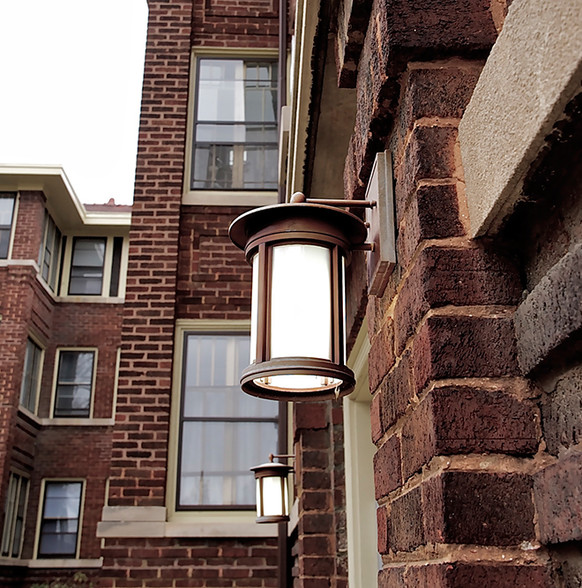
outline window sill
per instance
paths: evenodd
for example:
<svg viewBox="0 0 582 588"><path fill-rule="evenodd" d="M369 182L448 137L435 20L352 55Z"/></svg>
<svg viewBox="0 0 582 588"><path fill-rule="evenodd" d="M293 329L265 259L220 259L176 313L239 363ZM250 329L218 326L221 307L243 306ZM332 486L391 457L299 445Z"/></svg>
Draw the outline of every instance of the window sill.
<svg viewBox="0 0 582 588"><path fill-rule="evenodd" d="M112 426L116 423L114 418L58 418L43 418L39 419L42 426L64 426L87 427L95 427Z"/></svg>
<svg viewBox="0 0 582 588"><path fill-rule="evenodd" d="M278 196L276 191L224 191L198 190L184 193L181 204L188 205L227 206L260 206L277 204L278 200Z"/></svg>
<svg viewBox="0 0 582 588"><path fill-rule="evenodd" d="M55 301L61 303L87 303L110 304L120 304L124 303L124 297L93 296L65 295L67 296L61 296L55 297Z"/></svg>
<svg viewBox="0 0 582 588"><path fill-rule="evenodd" d="M211 511L191 513L179 513L173 516L170 521L166 521L166 509L162 507L104 507L102 517L102 521L98 523L97 536L103 538L194 537L277 537L277 524L256 524L254 512L225 512Z"/></svg>
<svg viewBox="0 0 582 588"><path fill-rule="evenodd" d="M32 568L51 568L55 569L60 568L101 568L103 565L103 558L93 559L80 559L76 558L66 559L34 559L28 560L24 559L0 558L0 566L14 566Z"/></svg>

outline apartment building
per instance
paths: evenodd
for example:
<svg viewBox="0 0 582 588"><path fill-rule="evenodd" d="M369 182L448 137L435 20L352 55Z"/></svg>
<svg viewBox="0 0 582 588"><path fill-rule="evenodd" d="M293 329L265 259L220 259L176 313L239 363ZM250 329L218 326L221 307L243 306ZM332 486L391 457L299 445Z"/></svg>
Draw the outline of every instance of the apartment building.
<svg viewBox="0 0 582 588"><path fill-rule="evenodd" d="M207 587L380 588L428 586L437 588L578 586L580 582L580 334L582 325L580 265L580 97L582 36L576 0L550 5L539 0L306 1L151 0L133 210L111 205L92 207L79 204L61 169L5 169L0 172L0 269L4 282L0 323L6 351L2 359L2 494L5 505L0 576L5 585L24 586L81 571L102 587ZM381 201L388 205L381 224L381 251L353 251L345 274L347 361L356 378L355 391L341 399L282 403L243 395L238 378L249 362L252 274L242 252L229 240L228 227L236 217L256 207L289 201L296 191L315 198ZM288 523L256 524L253 467L272 453L292 455L291 514Z"/></svg>

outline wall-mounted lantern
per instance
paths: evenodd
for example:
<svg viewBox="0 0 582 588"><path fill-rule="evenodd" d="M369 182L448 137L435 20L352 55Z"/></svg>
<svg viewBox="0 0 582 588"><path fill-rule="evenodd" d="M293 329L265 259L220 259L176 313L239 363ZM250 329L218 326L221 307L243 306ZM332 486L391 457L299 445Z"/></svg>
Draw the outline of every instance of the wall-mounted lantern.
<svg viewBox="0 0 582 588"><path fill-rule="evenodd" d="M365 248L367 229L365 223L355 215L319 200L298 202L296 197L291 203L258 208L241 215L232 224L229 231L232 241L243 250L252 270L251 341L251 365L242 373L241 386L246 393L263 398L298 401L327 399L348 394L353 388L355 381L353 373L346 365L345 332L345 295L346 267L352 250ZM352 206L354 201L332 201L335 205ZM299 200L306 200L302 193Z"/></svg>
<svg viewBox="0 0 582 588"><path fill-rule="evenodd" d="M269 457L269 462L251 468L255 475L256 483L256 487L257 523L277 523L289 521L289 500L288 477L289 473L293 471L293 467L289 465L281 463L273 462L273 458L292 457L287 455L283 456L275 456L271 454Z"/></svg>

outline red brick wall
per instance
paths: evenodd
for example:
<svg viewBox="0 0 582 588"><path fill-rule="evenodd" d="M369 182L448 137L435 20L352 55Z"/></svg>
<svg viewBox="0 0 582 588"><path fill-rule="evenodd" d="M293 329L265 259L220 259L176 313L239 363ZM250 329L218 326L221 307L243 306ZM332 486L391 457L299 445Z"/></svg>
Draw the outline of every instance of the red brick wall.
<svg viewBox="0 0 582 588"><path fill-rule="evenodd" d="M345 515L345 492L343 442L343 423L341 403L327 401L315 403L294 403L295 479L297 497L299 504L299 521L292 538L293 570L293 588L314 588L318 587L343 588L347 587L347 545Z"/></svg>
<svg viewBox="0 0 582 588"><path fill-rule="evenodd" d="M135 189L120 374L109 499L110 506L165 506L174 332L176 319L246 319L250 313L250 271L241 252L232 245L227 235L228 225L244 208L181 205L183 183L191 46L222 47L277 47L277 16L267 1L232 3L176 0L171 2L149 1L149 20ZM249 586L264 587L277 585L277 547L275 539L143 538L106 540L103 552L105 560L100 582L102 586Z"/></svg>
<svg viewBox="0 0 582 588"><path fill-rule="evenodd" d="M250 319L251 269L241 251L235 247L228 236L228 227L232 221L247 209L236 207L201 207L185 206L182 210L177 292L177 318L234 319Z"/></svg>
<svg viewBox="0 0 582 588"><path fill-rule="evenodd" d="M535 550L524 551L519 546L535 544L537 515L533 499L534 471L543 462L538 391L520 371L513 319L523 289L518 264L499 242L470 240L457 133L457 127L477 79L487 50L495 40L497 26L487 2L430 2L414 13L414 5L374 3L359 65L356 126L345 170L346 195L360 197L368 179L375 152L390 148L394 162L398 263L382 298L370 296L368 311L371 345L369 364L372 436L378 450L374 459L378 523L378 547L385 564L378 581L382 587L498 585L505 586L548 586L552 584L544 555ZM426 565L435 559L445 558L451 563Z"/></svg>

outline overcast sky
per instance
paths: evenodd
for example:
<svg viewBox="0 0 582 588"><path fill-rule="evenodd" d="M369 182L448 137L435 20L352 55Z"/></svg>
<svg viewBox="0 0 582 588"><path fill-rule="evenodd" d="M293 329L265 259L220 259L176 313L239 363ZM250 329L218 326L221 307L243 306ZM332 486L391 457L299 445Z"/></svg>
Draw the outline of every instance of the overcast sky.
<svg viewBox="0 0 582 588"><path fill-rule="evenodd" d="M0 163L59 164L63 166L80 200L86 203L104 202L113 196L117 203L129 204L132 200L147 17L147 0L0 0Z"/></svg>

